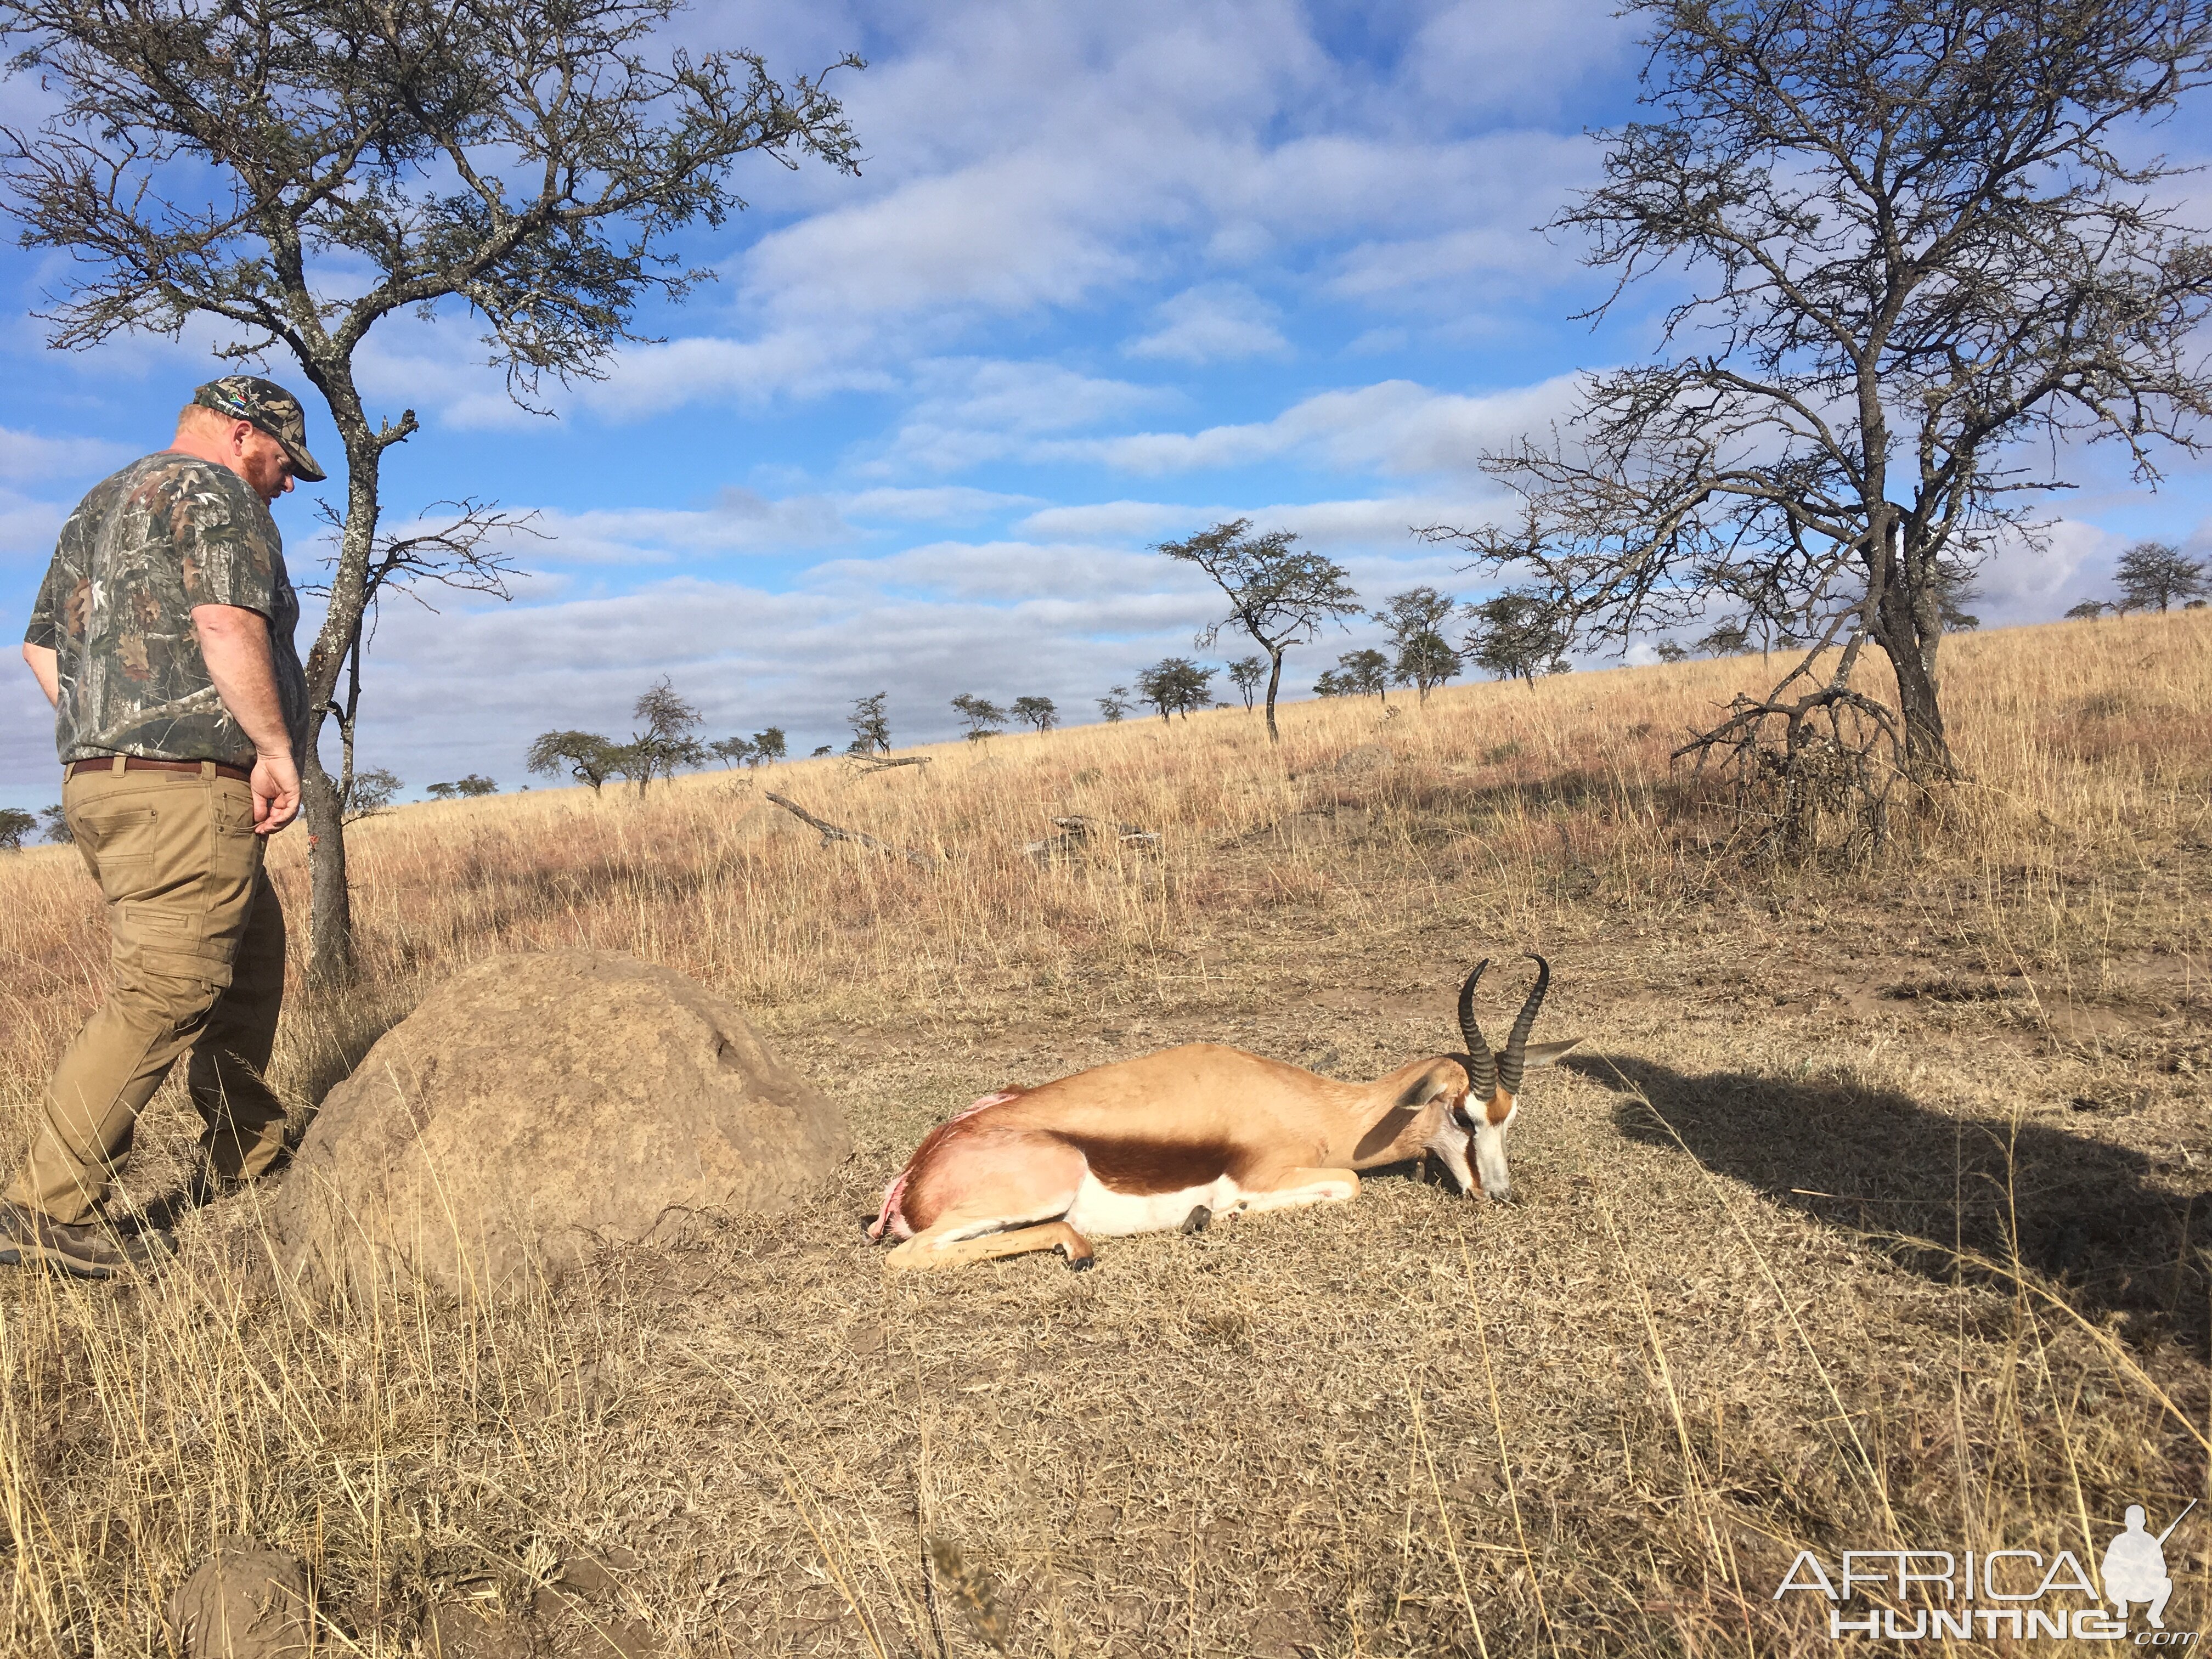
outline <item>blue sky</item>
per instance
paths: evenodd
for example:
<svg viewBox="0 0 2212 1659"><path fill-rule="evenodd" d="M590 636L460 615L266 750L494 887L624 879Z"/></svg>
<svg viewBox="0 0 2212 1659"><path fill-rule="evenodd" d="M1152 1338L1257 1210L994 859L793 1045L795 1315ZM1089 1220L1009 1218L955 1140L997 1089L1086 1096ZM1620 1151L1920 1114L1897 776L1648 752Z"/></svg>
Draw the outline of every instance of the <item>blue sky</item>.
<svg viewBox="0 0 2212 1659"><path fill-rule="evenodd" d="M1601 151L1586 132L1631 112L1640 54L1606 4L945 3L699 7L678 30L689 44L755 46L787 75L858 49L871 66L837 82L868 156L860 179L764 164L739 176L751 208L685 248L721 279L643 325L667 342L626 350L605 382L552 393L553 418L516 410L463 316L386 324L360 361L372 417L415 407L424 428L386 460L386 510L403 521L426 503L466 494L541 515L514 601L389 605L370 657L362 754L421 787L475 769L515 787L530 736L556 726L626 733L629 702L663 673L707 710L708 736L782 725L798 752L847 738L842 714L858 695L886 690L898 741L953 735L952 694L1052 696L1072 720L1213 617L1208 590L1146 547L1235 514L1295 531L1343 562L1371 603L1419 581L1477 597L1486 587L1406 532L1414 523L1478 521L1499 502L1475 457L1566 411L1574 372L1648 355L1664 291L1638 292L1598 331L1571 319L1602 291L1572 244L1535 229L1595 174ZM166 442L174 410L215 367L207 333L52 353L33 313L65 264L0 250L0 356L21 395L0 428L0 623L18 639L56 530L79 494L113 468ZM1984 576L1986 623L2041 621L2105 587L2112 556L2138 535L2193 543L2209 502L2203 470L2180 465L2156 497L2093 470L2041 550L2010 549ZM57 797L50 720L27 672L0 673L0 800L33 806ZM278 505L296 580L318 562L309 490ZM1293 691L1375 631L1367 628L1291 654ZM336 435L311 402L310 435L329 463Z"/></svg>

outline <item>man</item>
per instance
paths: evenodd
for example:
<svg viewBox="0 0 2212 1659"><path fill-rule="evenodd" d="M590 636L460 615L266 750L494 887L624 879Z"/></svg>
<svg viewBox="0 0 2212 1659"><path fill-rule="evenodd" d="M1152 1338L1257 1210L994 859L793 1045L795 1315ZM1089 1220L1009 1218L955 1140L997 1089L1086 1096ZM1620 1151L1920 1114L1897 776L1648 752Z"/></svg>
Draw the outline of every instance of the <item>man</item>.
<svg viewBox="0 0 2212 1659"><path fill-rule="evenodd" d="M40 1264L98 1279L152 1259L168 1241L158 1233L123 1239L102 1224L98 1208L128 1152L137 1118L177 1057L189 1049L188 1091L207 1127L202 1139L211 1189L263 1174L281 1151L284 1110L264 1081L283 994L284 919L263 869L265 842L298 811L297 757L308 715L306 681L293 641L299 610L268 507L298 479L325 478L306 447L302 406L272 381L236 374L200 386L180 416L172 447L134 463L91 490L65 524L28 628L22 653L56 709L66 822L107 903L112 934L112 988L64 1052L44 1098L44 1119L25 1164L0 1200L0 1264Z"/></svg>

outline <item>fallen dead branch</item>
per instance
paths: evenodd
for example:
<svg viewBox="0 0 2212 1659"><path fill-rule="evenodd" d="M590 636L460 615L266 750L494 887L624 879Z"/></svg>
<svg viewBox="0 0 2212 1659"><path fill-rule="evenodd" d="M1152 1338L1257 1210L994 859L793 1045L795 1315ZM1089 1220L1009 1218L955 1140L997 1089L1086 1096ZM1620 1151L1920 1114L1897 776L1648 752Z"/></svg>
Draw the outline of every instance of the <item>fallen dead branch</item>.
<svg viewBox="0 0 2212 1659"><path fill-rule="evenodd" d="M1080 816L1054 817L1049 822L1064 832L1059 836L1024 844L1024 854L1044 861L1093 843L1111 841L1122 847L1158 848L1161 836L1139 826Z"/></svg>
<svg viewBox="0 0 2212 1659"><path fill-rule="evenodd" d="M821 834L825 846L837 841L848 841L894 856L901 857L925 867L935 867L939 860L931 854L896 847L860 831L849 830L827 822L781 794L768 791L764 798L793 814Z"/></svg>
<svg viewBox="0 0 2212 1659"><path fill-rule="evenodd" d="M870 775L898 768L927 765L933 757L923 756L888 758L869 755L848 755L845 758L849 765L864 775Z"/></svg>

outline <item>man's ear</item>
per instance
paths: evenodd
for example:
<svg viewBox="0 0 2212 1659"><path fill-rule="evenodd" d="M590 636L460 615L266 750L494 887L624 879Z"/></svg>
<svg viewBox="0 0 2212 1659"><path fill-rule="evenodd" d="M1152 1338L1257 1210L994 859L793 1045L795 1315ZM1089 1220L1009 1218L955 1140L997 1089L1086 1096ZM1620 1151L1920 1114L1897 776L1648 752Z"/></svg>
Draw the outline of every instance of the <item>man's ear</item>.
<svg viewBox="0 0 2212 1659"><path fill-rule="evenodd" d="M1528 1045L1524 1051L1524 1063L1529 1066L1553 1066L1565 1054L1579 1045L1584 1039L1577 1037L1559 1042Z"/></svg>

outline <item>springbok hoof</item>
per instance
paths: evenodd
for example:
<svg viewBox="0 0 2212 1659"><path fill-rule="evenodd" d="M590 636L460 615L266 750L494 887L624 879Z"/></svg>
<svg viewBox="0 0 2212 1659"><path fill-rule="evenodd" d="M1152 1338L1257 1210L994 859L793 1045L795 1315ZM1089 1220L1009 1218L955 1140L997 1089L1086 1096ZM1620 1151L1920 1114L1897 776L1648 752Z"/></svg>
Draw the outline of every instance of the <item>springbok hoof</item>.
<svg viewBox="0 0 2212 1659"><path fill-rule="evenodd" d="M1182 1224L1181 1231L1184 1235L1194 1235L1206 1231L1212 1218L1212 1212L1208 1206L1198 1205L1193 1209Z"/></svg>
<svg viewBox="0 0 2212 1659"><path fill-rule="evenodd" d="M1095 1266L1096 1260L1095 1254L1079 1256L1069 1256L1067 1264L1071 1272L1081 1272L1088 1270Z"/></svg>

